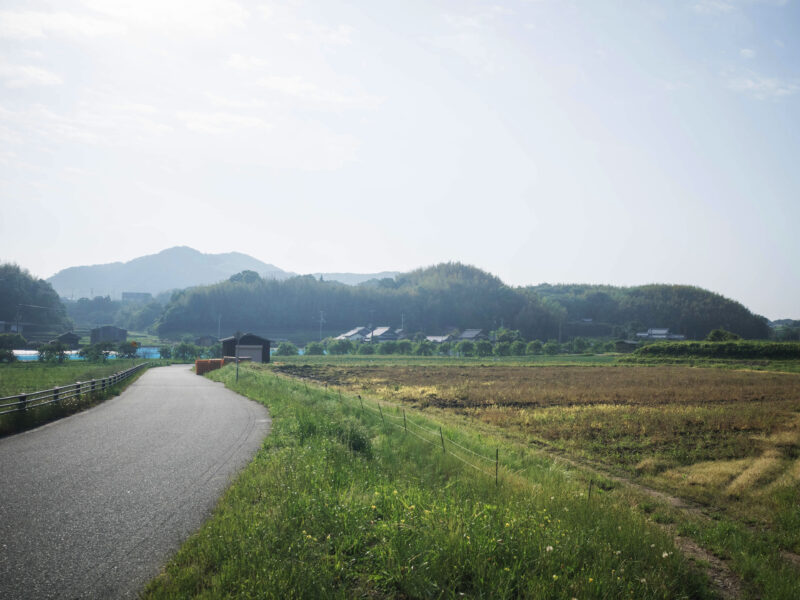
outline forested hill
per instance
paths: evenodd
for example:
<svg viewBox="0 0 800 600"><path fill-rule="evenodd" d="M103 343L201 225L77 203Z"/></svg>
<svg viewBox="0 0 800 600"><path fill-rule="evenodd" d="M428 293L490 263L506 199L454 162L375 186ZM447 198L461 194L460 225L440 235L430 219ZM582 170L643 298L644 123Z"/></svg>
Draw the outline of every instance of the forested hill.
<svg viewBox="0 0 800 600"><path fill-rule="evenodd" d="M15 325L19 323L25 336L55 335L65 332L71 325L65 309L51 285L44 280L35 278L27 271L14 264L0 264L0 321Z"/></svg>
<svg viewBox="0 0 800 600"><path fill-rule="evenodd" d="M526 288L531 292L560 305L567 311L567 321L573 324L591 319L593 323L627 327L639 330L655 327L669 328L672 332L682 334L690 338L704 338L710 330L718 327L733 331L745 338L767 338L769 334L769 324L766 318L754 314L741 304L723 296L694 286L653 284L633 287L618 287L598 285L543 285Z"/></svg>
<svg viewBox="0 0 800 600"><path fill-rule="evenodd" d="M652 285L632 288L616 288L605 286L543 286L520 288L507 286L497 277L473 267L455 263L446 263L400 275L395 279L374 280L354 287L306 276L280 281L260 278L254 271L239 274L222 283L188 289L174 294L157 326L162 336L189 333L215 333L222 314L226 332L237 329L268 335L273 332L310 331L324 310L325 330L344 330L368 324L398 327L404 322L407 331L433 333L444 332L452 328L516 328L528 339L558 338L560 328L564 335L596 334L626 336L637 328L666 327L694 338L704 337L711 329L722 327L746 337L768 337L767 319L752 314L740 304L699 288L683 286ZM595 329L581 329L590 318Z"/></svg>

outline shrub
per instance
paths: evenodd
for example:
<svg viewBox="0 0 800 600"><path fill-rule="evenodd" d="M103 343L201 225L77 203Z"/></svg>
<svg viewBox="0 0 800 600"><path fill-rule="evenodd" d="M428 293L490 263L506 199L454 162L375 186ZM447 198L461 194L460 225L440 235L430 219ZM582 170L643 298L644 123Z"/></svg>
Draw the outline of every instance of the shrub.
<svg viewBox="0 0 800 600"><path fill-rule="evenodd" d="M28 341L24 337L17 333L9 334L5 334L0 334L0 349L6 349L10 350L17 349L21 349L25 347Z"/></svg>
<svg viewBox="0 0 800 600"><path fill-rule="evenodd" d="M184 341L178 344L173 348L172 355L177 360L187 362L194 361L201 354L202 350L193 344Z"/></svg>
<svg viewBox="0 0 800 600"><path fill-rule="evenodd" d="M117 348L117 352L119 357L126 358L133 358L136 356L138 349L138 345L136 342L126 341L119 344Z"/></svg>
<svg viewBox="0 0 800 600"><path fill-rule="evenodd" d="M460 355L466 357L471 357L475 355L475 346L473 342L468 340L464 340L457 343L456 348L456 352Z"/></svg>
<svg viewBox="0 0 800 600"><path fill-rule="evenodd" d="M309 355L324 355L324 349L323 345L319 342L311 342L307 344L304 350L304 354Z"/></svg>
<svg viewBox="0 0 800 600"><path fill-rule="evenodd" d="M62 363L65 361L66 357L67 346L59 342L54 342L52 343L45 344L39 347L39 361L44 362L55 362Z"/></svg>
<svg viewBox="0 0 800 600"><path fill-rule="evenodd" d="M377 354L385 355L389 355L394 354L397 348L397 342L390 340L379 343L377 349Z"/></svg>
<svg viewBox="0 0 800 600"><path fill-rule="evenodd" d="M561 350L561 345L554 341L549 341L543 346L543 350L545 354L552 355L558 354Z"/></svg>
<svg viewBox="0 0 800 600"><path fill-rule="evenodd" d="M485 357L491 355L493 350L492 345L489 341L483 340L479 340L475 345L475 355L479 357Z"/></svg>
<svg viewBox="0 0 800 600"><path fill-rule="evenodd" d="M13 350L5 348L0 348L0 363L14 363L18 358L14 355Z"/></svg>
<svg viewBox="0 0 800 600"><path fill-rule="evenodd" d="M493 351L496 356L511 356L511 343L505 341L502 342L498 342L494 347Z"/></svg>
<svg viewBox="0 0 800 600"><path fill-rule="evenodd" d="M396 351L397 354L406 355L410 355L413 348L411 340L401 340L397 342Z"/></svg>
<svg viewBox="0 0 800 600"><path fill-rule="evenodd" d="M434 354L434 345L430 341L426 340L421 340L415 345L413 350L413 354L420 356L430 356Z"/></svg>
<svg viewBox="0 0 800 600"><path fill-rule="evenodd" d="M738 334L719 328L711 331L706 338L707 341L717 342L726 341L732 341L742 339Z"/></svg>
<svg viewBox="0 0 800 600"><path fill-rule="evenodd" d="M328 343L327 349L329 354L336 355L343 355L348 353L353 350L353 343L349 340L334 340Z"/></svg>
<svg viewBox="0 0 800 600"><path fill-rule="evenodd" d="M166 345L159 348L159 354L162 359L170 359L172 356L172 347L167 345Z"/></svg>
<svg viewBox="0 0 800 600"><path fill-rule="evenodd" d="M511 355L516 356L524 356L526 353L526 343L520 340L517 340L511 344L510 351Z"/></svg>
<svg viewBox="0 0 800 600"><path fill-rule="evenodd" d="M79 352L79 356L80 356L89 362L106 362L110 353L113 348L113 344L110 342L100 342L98 343L83 347Z"/></svg>
<svg viewBox="0 0 800 600"><path fill-rule="evenodd" d="M275 356L294 356L298 355L298 349L295 345L290 342L281 342L278 346L275 352Z"/></svg>
<svg viewBox="0 0 800 600"><path fill-rule="evenodd" d="M368 344L362 344L358 347L357 354L362 355L371 355L375 354L375 346L367 343Z"/></svg>
<svg viewBox="0 0 800 600"><path fill-rule="evenodd" d="M526 353L529 355L535 355L542 354L543 350L543 345L541 341L537 340L533 340L527 344L526 349Z"/></svg>

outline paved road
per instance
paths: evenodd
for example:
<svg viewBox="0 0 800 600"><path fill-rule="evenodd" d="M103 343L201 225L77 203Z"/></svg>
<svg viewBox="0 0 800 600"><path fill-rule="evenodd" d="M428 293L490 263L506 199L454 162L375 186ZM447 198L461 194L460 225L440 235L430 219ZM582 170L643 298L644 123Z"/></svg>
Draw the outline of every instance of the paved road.
<svg viewBox="0 0 800 600"><path fill-rule="evenodd" d="M151 369L119 396L97 407L29 432L0 440L0 598L107 598L134 597L189 535L198 529L213 507L233 474L249 461L270 429L267 409L193 373L185 365Z"/></svg>

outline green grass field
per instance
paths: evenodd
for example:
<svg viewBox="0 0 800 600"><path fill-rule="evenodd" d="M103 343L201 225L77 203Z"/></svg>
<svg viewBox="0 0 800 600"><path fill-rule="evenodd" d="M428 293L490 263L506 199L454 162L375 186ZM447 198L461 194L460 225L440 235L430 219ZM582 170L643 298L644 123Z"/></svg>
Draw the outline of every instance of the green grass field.
<svg viewBox="0 0 800 600"><path fill-rule="evenodd" d="M231 366L209 376L270 407L274 428L257 455L224 496L211 519L184 546L144 594L149 598L201 597L288 598L463 598L713 598L705 577L677 549L671 537L641 512L631 511L627 498L595 487L590 499L587 478L517 444L463 427L445 427L446 453L436 435L438 423L409 408L405 417L415 423L406 433L400 410L387 407L382 419L379 406L369 399L364 410L358 398L275 376L267 366L243 366L238 385ZM499 487L495 485L492 461L498 447L501 459ZM484 463L483 473L462 461Z"/></svg>
<svg viewBox="0 0 800 600"><path fill-rule="evenodd" d="M33 362L20 362L0 365L0 398L21 393L48 389L81 381L103 378L146 361L139 359L115 359L102 363L90 363L83 361L68 361L58 364Z"/></svg>

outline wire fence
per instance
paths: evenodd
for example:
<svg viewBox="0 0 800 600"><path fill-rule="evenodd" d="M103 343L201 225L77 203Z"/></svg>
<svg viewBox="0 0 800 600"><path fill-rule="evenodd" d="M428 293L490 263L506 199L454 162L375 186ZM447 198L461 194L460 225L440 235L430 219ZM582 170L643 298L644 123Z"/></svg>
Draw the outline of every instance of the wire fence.
<svg viewBox="0 0 800 600"><path fill-rule="evenodd" d="M151 363L142 363L129 369L114 374L102 379L94 379L39 391L31 392L0 398L0 415L16 412L21 412L70 399L102 392L131 377L144 368L148 367Z"/></svg>
<svg viewBox="0 0 800 600"><path fill-rule="evenodd" d="M368 411L373 414L379 416L384 426L399 429L435 447L441 447L442 452L447 454L489 477L494 477L496 485L499 484L499 449L495 449L495 457L489 457L465 446L445 435L441 427L437 430L420 424L411 419L406 413L405 409L402 409L402 416L392 414L388 411L384 411L381 403L376 401L375 406L370 406L369 401L365 402L361 395L353 396L342 393L340 388L338 394L339 401L348 400L357 403L362 411ZM494 467L493 472L475 464L463 456L459 456L459 451L466 452L475 457ZM308 384L304 381L305 392L309 392ZM326 385L323 391L327 395L330 391Z"/></svg>

